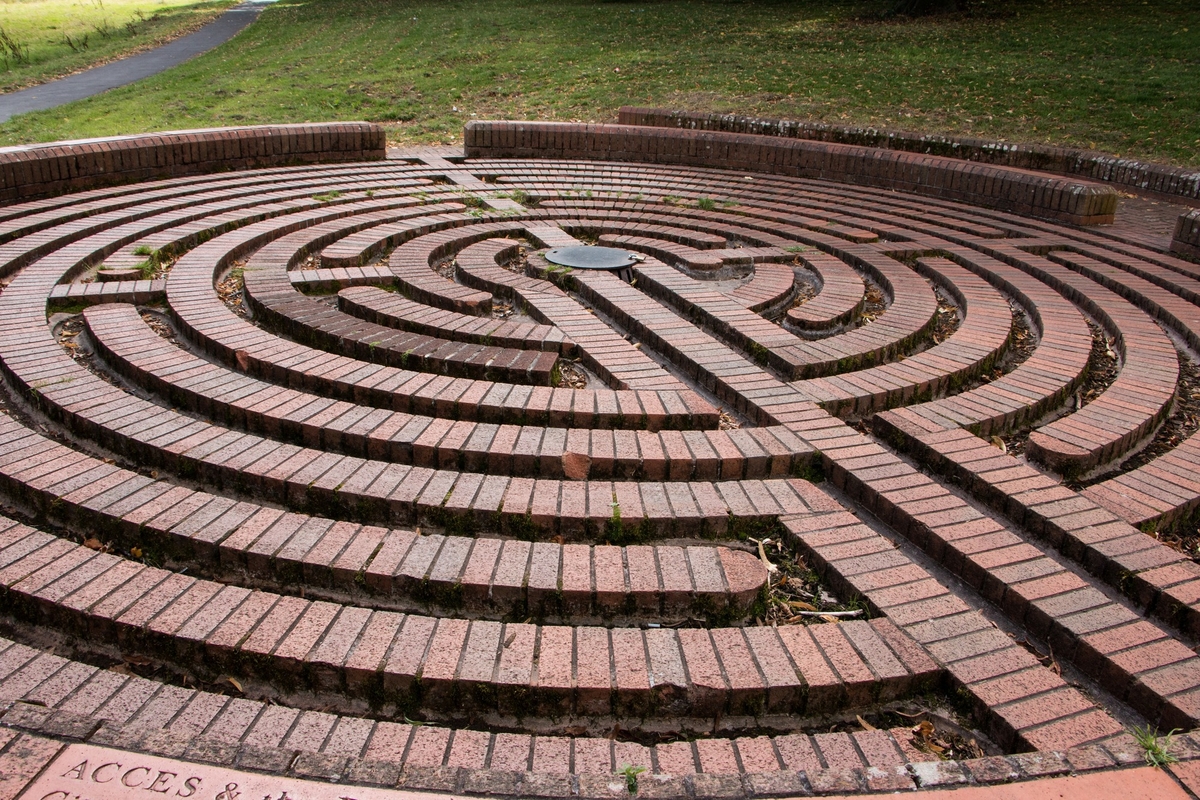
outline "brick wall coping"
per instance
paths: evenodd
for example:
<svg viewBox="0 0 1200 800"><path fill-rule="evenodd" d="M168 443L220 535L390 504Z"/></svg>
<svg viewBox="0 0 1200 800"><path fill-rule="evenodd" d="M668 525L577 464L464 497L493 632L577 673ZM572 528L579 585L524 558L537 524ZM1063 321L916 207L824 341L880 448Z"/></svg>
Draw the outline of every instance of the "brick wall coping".
<svg viewBox="0 0 1200 800"><path fill-rule="evenodd" d="M379 160L386 157L386 133L380 125L362 122L254 126L177 131L0 147L0 203L31 199L98 187L164 177L174 177L226 170L305 163Z"/></svg>
<svg viewBox="0 0 1200 800"><path fill-rule="evenodd" d="M488 121L470 121L464 129L464 146L468 158L549 158L603 160L712 167L830 181L915 193L949 201L964 202L1004 211L1084 225L1112 223L1119 195L1109 186L1003 166L986 165L945 157L853 145L747 134L606 124Z"/></svg>
<svg viewBox="0 0 1200 800"><path fill-rule="evenodd" d="M1027 143L1015 143L972 137L961 137L861 126L847 126L809 120L786 120L737 115L626 106L619 109L619 124L745 133L858 145L944 156L972 161L1075 176L1120 185L1187 204L1200 206L1200 170L1144 162L1091 150Z"/></svg>

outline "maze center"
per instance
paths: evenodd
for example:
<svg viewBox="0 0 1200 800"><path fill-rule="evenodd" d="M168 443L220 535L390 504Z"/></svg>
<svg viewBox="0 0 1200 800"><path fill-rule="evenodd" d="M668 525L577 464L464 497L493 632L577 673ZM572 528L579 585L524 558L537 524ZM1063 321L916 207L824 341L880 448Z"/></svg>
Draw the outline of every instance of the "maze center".
<svg viewBox="0 0 1200 800"><path fill-rule="evenodd" d="M469 131L467 151L411 148L382 160L257 167L88 187L0 206L0 503L0 768L25 777L6 796L38 797L91 780L115 750L152 760L124 786L177 792L286 785L292 798L321 795L307 780L353 785L356 798L386 789L518 797L745 797L864 793L1023 781L1145 764L1144 730L1157 728L1182 762L1199 755L1200 678L1193 638L1200 627L1200 569L1184 535L1200 494L1193 396L1200 335L1200 266L1101 225L1107 187L998 168L956 176L943 158L935 181L906 191L846 166L846 180L815 179L762 151L764 170L689 150L696 138L641 133L659 155L634 154L634 134L614 125L607 149L576 156L572 126L488 122Z"/></svg>

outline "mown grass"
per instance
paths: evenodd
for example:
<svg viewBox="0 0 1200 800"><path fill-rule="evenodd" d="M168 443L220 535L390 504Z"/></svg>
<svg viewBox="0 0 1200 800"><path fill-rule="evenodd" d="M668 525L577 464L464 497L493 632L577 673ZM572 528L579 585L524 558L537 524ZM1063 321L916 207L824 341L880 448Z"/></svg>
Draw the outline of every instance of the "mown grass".
<svg viewBox="0 0 1200 800"><path fill-rule="evenodd" d="M235 0L62 0L3 0L0 6L0 91L6 92L49 80L153 46L203 24L231 5Z"/></svg>
<svg viewBox="0 0 1200 800"><path fill-rule="evenodd" d="M233 41L167 74L71 106L21 117L0 127L0 140L10 143L198 126L359 118L392 124L391 139L409 143L455 142L471 117L607 121L623 103L822 120L1073 145L1182 164L1200 165L1200 5L1193 0L1053 0L980 4L972 14L910 20L881 20L887 0L662 0L615 2L591 0L395 0L282 0Z"/></svg>

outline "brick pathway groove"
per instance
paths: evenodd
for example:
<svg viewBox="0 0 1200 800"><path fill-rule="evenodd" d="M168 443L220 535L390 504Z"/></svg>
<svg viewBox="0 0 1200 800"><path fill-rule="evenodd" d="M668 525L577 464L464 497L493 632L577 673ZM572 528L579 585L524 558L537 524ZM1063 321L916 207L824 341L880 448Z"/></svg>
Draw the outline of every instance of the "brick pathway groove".
<svg viewBox="0 0 1200 800"><path fill-rule="evenodd" d="M849 171L843 183L809 173L803 144L757 145L750 134L710 134L708 152L689 131L485 122L468 128L466 153L417 148L374 162L290 165L287 148L235 171L99 187L81 166L75 194L14 201L0 209L0 789L11 797L43 768L107 747L253 773L419 792L534 797L752 798L962 788L1113 770L1131 781L1144 755L1134 729L1174 730L1175 771L1143 779L1157 792L1195 790L1200 744L1200 563L1163 534L1194 531L1200 491L1200 436L1182 411L1200 337L1200 268L1154 237L1079 226L1112 219L1105 187L1023 171L891 154L866 167L853 147L826 145L819 156ZM629 276L555 266L545 251L583 243L625 248L640 255ZM363 152L315 126L294 152ZM210 164L212 132L181 135ZM1095 775L1054 784L1099 798ZM32 198L37 159L12 184ZM818 591L782 592L780 575Z"/></svg>

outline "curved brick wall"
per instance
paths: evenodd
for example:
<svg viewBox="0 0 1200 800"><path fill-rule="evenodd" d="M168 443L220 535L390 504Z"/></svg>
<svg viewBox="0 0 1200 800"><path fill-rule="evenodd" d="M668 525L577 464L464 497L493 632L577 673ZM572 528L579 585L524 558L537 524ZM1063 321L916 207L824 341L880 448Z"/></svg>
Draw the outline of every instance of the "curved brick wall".
<svg viewBox="0 0 1200 800"><path fill-rule="evenodd" d="M376 160L385 158L386 138L383 127L361 121L320 124L277 125L180 131L73 141L56 142L0 148L0 202L23 200L108 185L234 169L306 163Z"/></svg>
<svg viewBox="0 0 1200 800"><path fill-rule="evenodd" d="M1171 248L1172 252L1195 260L1200 259L1200 208L1179 217L1172 240Z"/></svg>
<svg viewBox="0 0 1200 800"><path fill-rule="evenodd" d="M1200 171L1160 164L1150 164L1095 151L1036 144L1010 143L971 137L957 137L805 121L766 119L739 115L681 111L626 106L619 109L619 124L744 133L842 143L944 156L984 163L1084 177L1092 180L1109 182L1191 204L1200 204Z"/></svg>
<svg viewBox="0 0 1200 800"><path fill-rule="evenodd" d="M1112 223L1118 197L1111 187L1006 167L986 166L951 158L808 140L769 138L753 134L686 130L670 131L658 128L621 125L533 122L471 121L463 130L466 155L473 158L528 157L627 161L717 167L847 183L908 192L1083 225Z"/></svg>

